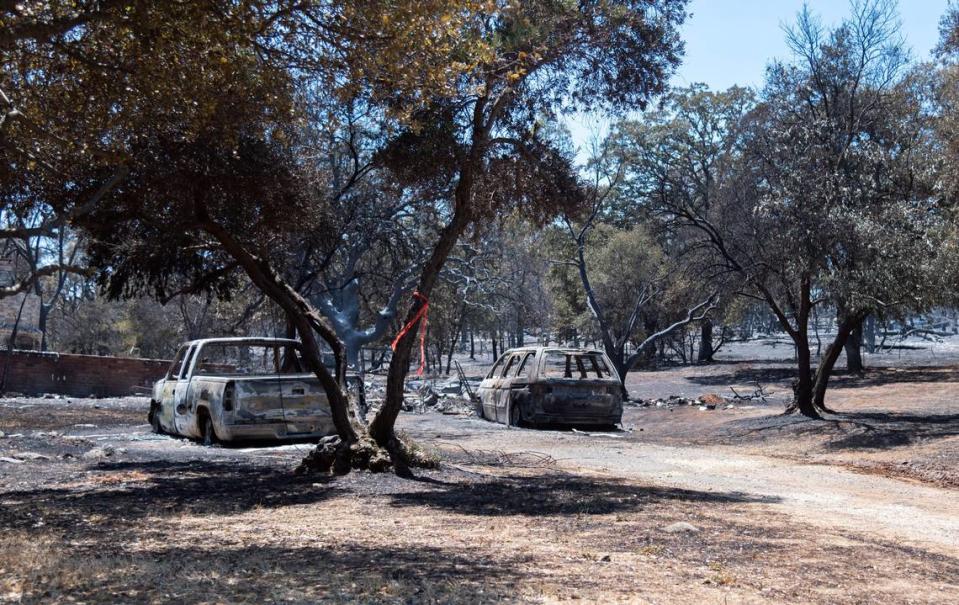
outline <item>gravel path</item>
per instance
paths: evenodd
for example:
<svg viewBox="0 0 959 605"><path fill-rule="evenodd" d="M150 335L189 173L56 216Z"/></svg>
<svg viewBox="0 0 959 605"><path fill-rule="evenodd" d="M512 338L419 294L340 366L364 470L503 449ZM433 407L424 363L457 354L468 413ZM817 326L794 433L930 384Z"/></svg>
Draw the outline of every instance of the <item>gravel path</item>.
<svg viewBox="0 0 959 605"><path fill-rule="evenodd" d="M552 456L562 468L638 480L656 485L703 491L734 493L765 501L770 510L819 526L848 529L930 548L955 556L959 551L959 492L873 475L857 473L833 466L796 463L762 456L738 454L730 448L712 447L671 447L643 443L633 434L590 434L518 429L507 429L476 419L466 420L427 415L411 421L408 431L441 449L463 448L507 452L536 451Z"/></svg>

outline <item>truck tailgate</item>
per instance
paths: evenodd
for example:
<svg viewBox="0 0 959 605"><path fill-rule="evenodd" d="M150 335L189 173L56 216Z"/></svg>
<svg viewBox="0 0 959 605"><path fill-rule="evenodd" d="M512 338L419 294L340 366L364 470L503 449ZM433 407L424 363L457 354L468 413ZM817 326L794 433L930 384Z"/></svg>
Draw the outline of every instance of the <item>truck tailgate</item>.
<svg viewBox="0 0 959 605"><path fill-rule="evenodd" d="M319 416L330 417L330 410L326 394L316 377L311 375L285 375L268 377L242 378L235 380L236 398L236 408L235 419L241 422L293 422Z"/></svg>

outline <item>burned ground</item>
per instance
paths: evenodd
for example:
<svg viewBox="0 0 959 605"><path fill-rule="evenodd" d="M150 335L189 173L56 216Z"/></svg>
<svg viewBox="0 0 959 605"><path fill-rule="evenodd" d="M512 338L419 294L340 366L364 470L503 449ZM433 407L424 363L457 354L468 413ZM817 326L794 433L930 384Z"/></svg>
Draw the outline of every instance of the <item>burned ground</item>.
<svg viewBox="0 0 959 605"><path fill-rule="evenodd" d="M824 532L771 511L777 499L736 492L679 489L531 464L533 457L486 467L453 457L443 470L424 472L415 481L358 472L343 478L293 476L291 451L263 459L248 450L225 453L230 460L207 460L207 450L197 447L193 461L171 463L146 459L157 449L127 450L128 461L89 462L76 479L58 484L26 481L1 493L0 523L6 530L0 542L0 576L6 598L23 601L136 602L174 601L195 603L285 601L467 602L548 601L582 598L595 601L662 600L673 602L835 602L898 601L907 577L914 602L945 602L959 575L959 559L842 529ZM676 521L692 524L692 531L668 530ZM73 463L39 460L36 465L63 466Z"/></svg>
<svg viewBox="0 0 959 605"><path fill-rule="evenodd" d="M704 410L688 404L628 408L624 433L512 429L460 414L404 414L402 431L443 458L441 469L420 472L415 480L358 472L339 478L292 473L309 446L205 448L187 440L152 435L145 423L147 400L0 399L0 568L0 602L431 602L551 602L578 599L596 602L776 603L950 603L959 589L959 498L955 498L958 422L952 403L959 391L955 368L915 367L903 372L872 370L863 377L841 376L830 402L843 413L820 423L781 415L779 404L742 402ZM634 397L726 395L757 377L780 376L763 384L778 392L789 376L774 364L747 361L636 374L630 384Z"/></svg>

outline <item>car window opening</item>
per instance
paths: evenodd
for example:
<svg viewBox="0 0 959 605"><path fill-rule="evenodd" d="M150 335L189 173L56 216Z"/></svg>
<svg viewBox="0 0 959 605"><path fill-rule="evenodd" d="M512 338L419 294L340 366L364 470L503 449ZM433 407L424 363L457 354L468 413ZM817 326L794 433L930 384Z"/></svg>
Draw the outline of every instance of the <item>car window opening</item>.
<svg viewBox="0 0 959 605"><path fill-rule="evenodd" d="M608 366L602 356L597 353L567 353L559 351L547 351L544 356L543 367L543 377L548 378L584 379L608 378L612 376Z"/></svg>
<svg viewBox="0 0 959 605"><path fill-rule="evenodd" d="M530 373L530 369L533 364L532 362L535 358L535 353L528 353L524 358L518 369L516 376L519 377L528 377Z"/></svg>
<svg viewBox="0 0 959 605"><path fill-rule="evenodd" d="M291 346L253 345L226 343L211 343L202 347L201 356L196 365L194 375L257 376L303 373L304 364L295 348Z"/></svg>

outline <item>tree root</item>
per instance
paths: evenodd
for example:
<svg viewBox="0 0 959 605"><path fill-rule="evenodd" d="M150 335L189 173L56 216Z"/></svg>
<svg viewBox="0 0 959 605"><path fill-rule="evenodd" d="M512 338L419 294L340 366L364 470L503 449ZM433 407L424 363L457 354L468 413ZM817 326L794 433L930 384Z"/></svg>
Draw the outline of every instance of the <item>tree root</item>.
<svg viewBox="0 0 959 605"><path fill-rule="evenodd" d="M812 416L803 412L796 401L790 401L786 406L783 415L789 415L800 414L807 418L818 420L822 420L822 412L835 413L824 407L814 406L815 412L816 415Z"/></svg>
<svg viewBox="0 0 959 605"><path fill-rule="evenodd" d="M353 470L364 470L375 473L393 470L398 475L404 477L413 477L411 468L437 468L439 464L438 458L422 449L410 439L403 439L395 435L390 440L386 448L380 447L368 434L362 434L358 440L352 443L345 443L337 436L324 437L317 445L300 463L295 470L295 474L320 473L331 473L335 475L344 475Z"/></svg>

